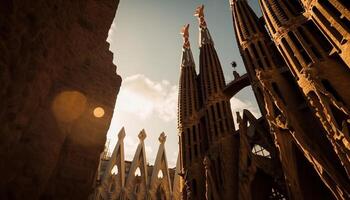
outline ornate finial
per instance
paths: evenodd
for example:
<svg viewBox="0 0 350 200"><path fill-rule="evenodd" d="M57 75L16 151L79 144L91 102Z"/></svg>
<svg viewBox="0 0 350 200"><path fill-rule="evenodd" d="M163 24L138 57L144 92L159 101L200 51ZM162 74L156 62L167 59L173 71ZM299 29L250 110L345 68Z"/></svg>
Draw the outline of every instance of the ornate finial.
<svg viewBox="0 0 350 200"><path fill-rule="evenodd" d="M187 24L183 26L181 30L181 34L183 37L183 47L184 49L188 48L186 49L190 48L189 35L189 24Z"/></svg>
<svg viewBox="0 0 350 200"><path fill-rule="evenodd" d="M166 140L166 136L167 137L164 132L162 132L159 137L158 139L160 143L164 144Z"/></svg>
<svg viewBox="0 0 350 200"><path fill-rule="evenodd" d="M118 134L118 139L121 140L125 138L125 131L124 127L122 127Z"/></svg>
<svg viewBox="0 0 350 200"><path fill-rule="evenodd" d="M230 6L232 8L234 4L235 0L229 0Z"/></svg>
<svg viewBox="0 0 350 200"><path fill-rule="evenodd" d="M140 141L144 141L144 140L146 137L147 136L144 129L142 129L138 136L138 137Z"/></svg>
<svg viewBox="0 0 350 200"><path fill-rule="evenodd" d="M194 16L198 17L199 24L201 28L205 28L207 27L204 17L204 5L200 5L202 6L199 6L196 8Z"/></svg>

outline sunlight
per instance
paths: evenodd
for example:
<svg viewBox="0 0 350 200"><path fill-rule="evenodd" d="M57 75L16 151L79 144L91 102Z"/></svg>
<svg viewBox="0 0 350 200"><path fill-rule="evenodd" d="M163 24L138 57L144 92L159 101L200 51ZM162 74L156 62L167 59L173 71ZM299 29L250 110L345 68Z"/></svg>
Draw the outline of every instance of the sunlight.
<svg viewBox="0 0 350 200"><path fill-rule="evenodd" d="M100 118L104 116L105 112L103 108L101 107L96 107L93 111L93 113L96 118Z"/></svg>

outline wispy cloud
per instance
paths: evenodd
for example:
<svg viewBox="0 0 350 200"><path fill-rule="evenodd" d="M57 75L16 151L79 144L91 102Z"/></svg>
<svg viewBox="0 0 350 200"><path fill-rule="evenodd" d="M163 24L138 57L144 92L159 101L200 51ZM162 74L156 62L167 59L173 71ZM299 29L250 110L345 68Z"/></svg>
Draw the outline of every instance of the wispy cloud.
<svg viewBox="0 0 350 200"><path fill-rule="evenodd" d="M171 84L166 79L160 82L156 82L151 80L144 75L138 74L128 77L123 81L120 93L119 92L117 103L118 107L121 111L133 114L141 119L146 119L152 115L156 115L162 120L167 122L176 119L177 99L177 86Z"/></svg>
<svg viewBox="0 0 350 200"><path fill-rule="evenodd" d="M147 160L150 164L154 164L154 162L159 144L154 129L160 127L161 131L165 131L166 133L170 133L166 144L168 148L166 149L169 166L175 166L178 154L177 145L176 127L178 91L178 87L166 80L159 81L155 81L142 74L137 74L124 78L121 89L118 95L115 113L110 130L109 138L111 139L110 148L111 150L117 141L116 134L122 126L125 126L126 132L126 136L124 141L125 147L125 158L132 161L139 142L137 135L142 128L146 128L147 138L145 141L145 147ZM240 112L244 109L250 110L254 116L259 117L260 115L257 105L254 101L243 100L233 97L230 101L234 119L236 122L236 111ZM168 127L169 123L173 125Z"/></svg>

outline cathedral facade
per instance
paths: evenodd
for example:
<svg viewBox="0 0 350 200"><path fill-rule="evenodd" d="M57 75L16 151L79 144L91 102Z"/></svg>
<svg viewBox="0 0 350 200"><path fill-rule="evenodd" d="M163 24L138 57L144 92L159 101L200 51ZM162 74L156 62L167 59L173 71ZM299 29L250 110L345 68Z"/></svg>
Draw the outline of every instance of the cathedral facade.
<svg viewBox="0 0 350 200"><path fill-rule="evenodd" d="M247 73L241 76L235 73L235 79L226 84L218 57L204 17L204 6L199 6L194 14L198 17L200 34L199 43L199 73L197 73L189 42L188 25L184 26L182 32L184 41L182 51L179 86L178 127L180 149L179 158L181 199L350 199L349 163L350 159L350 140L349 135L350 77L349 62L350 4L345 0L318 1L314 0L258 0L263 16L259 19L245 0L231 0L230 3L236 39ZM239 91L250 84L252 88L263 117L256 119L247 109L241 114L237 113L238 131L235 128L229 100Z"/></svg>

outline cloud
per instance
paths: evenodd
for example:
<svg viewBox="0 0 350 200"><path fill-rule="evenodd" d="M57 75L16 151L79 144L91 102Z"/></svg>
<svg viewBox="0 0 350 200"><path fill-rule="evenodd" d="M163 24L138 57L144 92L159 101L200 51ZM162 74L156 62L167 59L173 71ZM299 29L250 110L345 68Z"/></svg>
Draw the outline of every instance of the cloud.
<svg viewBox="0 0 350 200"><path fill-rule="evenodd" d="M123 82L119 95L118 94L117 107L121 111L126 113L133 114L141 119L145 119L153 115L158 116L162 121L168 122L172 120L176 120L177 102L177 96L178 90L176 85L171 85L169 81L165 80L158 82L153 81L141 74L131 76L127 77Z"/></svg>

